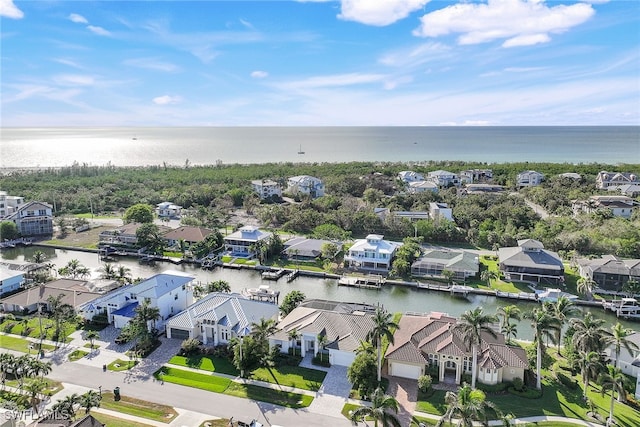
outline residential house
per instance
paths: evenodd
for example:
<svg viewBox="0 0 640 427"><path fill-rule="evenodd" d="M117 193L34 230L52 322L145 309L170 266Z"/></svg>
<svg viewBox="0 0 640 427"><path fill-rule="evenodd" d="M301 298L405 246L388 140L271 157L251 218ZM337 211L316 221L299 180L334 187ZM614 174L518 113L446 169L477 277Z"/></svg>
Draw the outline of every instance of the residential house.
<svg viewBox="0 0 640 427"><path fill-rule="evenodd" d="M441 220L453 221L452 210L446 203L436 202L429 202L429 215L432 220L437 222Z"/></svg>
<svg viewBox="0 0 640 427"><path fill-rule="evenodd" d="M456 187L460 186L460 180L458 176L454 173L442 170L437 170L428 173L427 180L434 183L440 188L444 188L452 186Z"/></svg>
<svg viewBox="0 0 640 427"><path fill-rule="evenodd" d="M345 266L351 268L362 270L369 270L381 272L388 272L391 268L392 263L396 250L402 245L400 243L383 240L383 235L370 234L364 239L358 239L348 250L344 258Z"/></svg>
<svg viewBox="0 0 640 427"><path fill-rule="evenodd" d="M621 369L623 373L632 377L636 378L635 398L640 400L640 350L634 349L629 351L623 346L621 346L620 352L617 356L617 366ZM611 344L605 351L605 352L612 364L616 357L615 344ZM627 337L628 340L639 348L640 348L640 332L635 332Z"/></svg>
<svg viewBox="0 0 640 427"><path fill-rule="evenodd" d="M398 173L398 179L407 184L415 182L425 181L425 180L424 176L420 173L412 171L402 171Z"/></svg>
<svg viewBox="0 0 640 427"><path fill-rule="evenodd" d="M350 366L355 357L355 353L361 342L365 342L367 335L374 325L373 318L375 307L370 305L321 300L309 300L303 302L278 323L276 332L269 338L270 347L280 346L282 352L288 352L290 347L300 348L303 355L308 353L317 354L321 349L318 340L318 335L325 335L327 344L323 347L329 354L328 360L331 365ZM300 336L295 344L291 341L289 335L294 329Z"/></svg>
<svg viewBox="0 0 640 427"><path fill-rule="evenodd" d="M465 196L471 194L499 194L505 192L505 187L500 185L480 183L475 184L466 184L463 188L459 189L458 194L460 196Z"/></svg>
<svg viewBox="0 0 640 427"><path fill-rule="evenodd" d="M59 279L50 282L29 288L4 298L0 299L0 303L4 311L11 312L32 313L38 311L38 305L47 310L49 309L48 298L62 296L61 302L72 306L75 310L80 311L84 305L102 296L101 293L90 291L85 280L66 279Z"/></svg>
<svg viewBox="0 0 640 427"><path fill-rule="evenodd" d="M562 173L558 175L559 177L564 178L571 179L577 181L578 181L582 179L582 177L579 173L567 172L566 173Z"/></svg>
<svg viewBox="0 0 640 427"><path fill-rule="evenodd" d="M404 314L399 322L399 327L394 334L394 341L389 346L385 355L388 371L391 376L414 379L436 369L439 381L461 383L462 374L471 374L472 366L472 349L467 344L461 332L455 328L458 320L441 313L432 313L425 315ZM525 371L530 367L524 348L506 345L504 336L497 332L495 337L483 331L477 357L477 381L490 385L513 380L517 378L524 379Z"/></svg>
<svg viewBox="0 0 640 427"><path fill-rule="evenodd" d="M319 239L311 239L303 237L295 237L288 240L282 245L284 246L283 253L288 258L292 260L307 261L312 261L321 257L322 255L322 249L323 245L331 243L331 241ZM340 249L341 243L336 244L338 252Z"/></svg>
<svg viewBox="0 0 640 427"><path fill-rule="evenodd" d="M20 271L11 270L3 266L0 266L0 298L6 294L14 292L20 289L25 283L24 272Z"/></svg>
<svg viewBox="0 0 640 427"><path fill-rule="evenodd" d="M100 232L99 237L99 245L102 246L109 245L121 247L136 248L137 246L137 230L144 224L140 223L128 223L113 229ZM173 230L172 228L163 225L159 225L158 228L161 235L163 235Z"/></svg>
<svg viewBox="0 0 640 427"><path fill-rule="evenodd" d="M524 281L555 285L560 284L564 282L564 266L560 258L557 253L544 249L544 245L539 241L531 239L518 240L518 247L506 247L500 248L498 252L499 262L499 268L501 272L507 280L518 281Z"/></svg>
<svg viewBox="0 0 640 427"><path fill-rule="evenodd" d="M601 189L607 189L612 186L626 185L631 184L640 184L640 182L637 175L633 173L618 172L614 172L600 171L596 177L596 188Z"/></svg>
<svg viewBox="0 0 640 427"><path fill-rule="evenodd" d="M272 235L272 233L259 230L256 226L243 226L238 230L229 235L224 237L225 247L225 251L232 256L236 257L251 258L255 257L258 252L259 245L266 242Z"/></svg>
<svg viewBox="0 0 640 427"><path fill-rule="evenodd" d="M17 211L24 203L24 197L18 196L12 196L3 191L0 191L0 219L1 219Z"/></svg>
<svg viewBox="0 0 640 427"><path fill-rule="evenodd" d="M424 192L431 191L429 192L437 193L439 189L438 188L437 184L427 181L418 181L414 182L410 182L407 189L408 193L413 194L418 194Z"/></svg>
<svg viewBox="0 0 640 427"><path fill-rule="evenodd" d="M618 195L595 195L584 201L580 201L576 200L572 201L572 209L574 214L585 213L593 213L602 210L609 210L614 217L630 218L635 210L640 204L631 198L626 196Z"/></svg>
<svg viewBox="0 0 640 427"><path fill-rule="evenodd" d="M180 218L182 211L182 206L177 205L171 202L166 201L157 204L155 209L158 217L163 218Z"/></svg>
<svg viewBox="0 0 640 427"><path fill-rule="evenodd" d="M612 255L605 255L600 258L594 259L582 258L577 260L578 268L581 277L588 278L594 281L600 289L607 291L621 292L625 284L632 279L640 282L640 259L622 259Z"/></svg>
<svg viewBox="0 0 640 427"><path fill-rule="evenodd" d="M312 198L316 198L324 196L325 187L323 181L314 177L306 175L301 175L288 178L288 185L287 192L291 194L298 195L298 194L310 196Z"/></svg>
<svg viewBox="0 0 640 427"><path fill-rule="evenodd" d="M52 411L45 411L44 417L39 419L28 425L28 427L104 427L107 425L101 422L90 414L80 415L79 419L76 420L72 419L66 419ZM19 423L16 425L25 425ZM17 424L9 424L13 426Z"/></svg>
<svg viewBox="0 0 640 427"><path fill-rule="evenodd" d="M210 234L214 231L203 227L182 226L165 233L163 236L167 242L169 247L177 247L180 241L184 241L187 248L195 244L203 241Z"/></svg>
<svg viewBox="0 0 640 427"><path fill-rule="evenodd" d="M411 273L413 276L428 277L444 277L443 273L445 270L454 273L453 278L459 280L465 280L470 277L476 277L479 271L479 263L477 255L467 251L459 250L428 250L411 265Z"/></svg>
<svg viewBox="0 0 640 427"><path fill-rule="evenodd" d="M474 183L488 183L492 181L493 177L493 173L491 169L471 169L463 171L459 173L461 183L465 183L469 184Z"/></svg>
<svg viewBox="0 0 640 427"><path fill-rule="evenodd" d="M261 180L255 180L251 181L252 188L259 196L261 200L270 198L274 196L281 197L282 195L282 190L280 185L276 182L272 180L263 179Z"/></svg>
<svg viewBox="0 0 640 427"><path fill-rule="evenodd" d="M529 187L538 186L541 184L544 179L544 174L532 170L528 170L518 174L516 180L516 184L517 188Z"/></svg>
<svg viewBox="0 0 640 427"><path fill-rule="evenodd" d="M615 192L628 197L635 198L640 197L640 184L627 184L623 185L618 185L610 186L606 189L611 192Z"/></svg>
<svg viewBox="0 0 640 427"><path fill-rule="evenodd" d="M239 294L231 293L219 293L215 292L207 295L190 306L169 320L166 325L167 337L177 339L198 339L206 345L216 345L228 343L232 338L244 336L252 333L252 323L259 323L261 319L270 319L277 320L280 308L275 304L248 299Z"/></svg>
<svg viewBox="0 0 640 427"><path fill-rule="evenodd" d="M25 203L19 204L14 209L10 207L6 211L12 211L0 219L3 221L10 221L16 224L18 232L23 236L30 236L51 235L53 232L53 213L52 206L42 202L33 201Z"/></svg>
<svg viewBox="0 0 640 427"><path fill-rule="evenodd" d="M429 219L429 212L425 211L392 211L388 208L374 208L374 214L380 218L384 223L387 219L392 220L399 220L406 219L412 222L416 221L421 220Z"/></svg>
<svg viewBox="0 0 640 427"><path fill-rule="evenodd" d="M168 270L151 277L135 285L127 285L101 297L83 308L81 315L89 320L96 314L106 312L108 321L118 328L124 327L135 316L136 310L140 303L146 302L151 306L159 309L160 319L155 326L162 331L166 320L184 310L193 303L193 297L191 287L191 283L195 278L183 272Z"/></svg>

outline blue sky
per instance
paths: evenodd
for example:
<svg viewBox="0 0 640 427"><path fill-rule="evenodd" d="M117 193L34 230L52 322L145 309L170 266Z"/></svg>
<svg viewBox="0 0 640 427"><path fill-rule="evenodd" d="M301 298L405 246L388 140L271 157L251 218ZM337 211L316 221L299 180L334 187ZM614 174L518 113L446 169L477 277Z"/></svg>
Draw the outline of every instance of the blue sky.
<svg viewBox="0 0 640 427"><path fill-rule="evenodd" d="M270 1L110 1L0 0L2 126L37 127L62 126L250 126L492 125L640 125L640 2L636 0L549 1L537 0L440 1L414 0Z"/></svg>

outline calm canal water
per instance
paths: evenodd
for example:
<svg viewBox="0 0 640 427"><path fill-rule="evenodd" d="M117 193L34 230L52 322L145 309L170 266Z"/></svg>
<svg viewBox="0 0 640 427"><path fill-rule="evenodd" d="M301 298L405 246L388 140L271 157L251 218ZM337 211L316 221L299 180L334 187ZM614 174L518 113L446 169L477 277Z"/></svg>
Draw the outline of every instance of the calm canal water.
<svg viewBox="0 0 640 427"><path fill-rule="evenodd" d="M281 299L292 290L299 290L305 294L307 298L312 298L383 305L390 312L412 312L427 313L433 311L443 312L453 316L458 316L465 312L481 305L486 313L495 313L499 307L516 303L524 311L528 311L536 307L537 303L496 298L491 296L471 295L467 298L452 297L447 293L400 286L386 285L380 290L363 289L338 286L336 279L322 279L306 277L299 277L288 284L284 278L278 281L263 281L258 272L250 270L225 269L221 268L211 271L203 270L190 264L176 265L169 263L157 263L153 266L139 264L137 260L121 258L114 265L124 265L130 269L133 278L146 278L166 270L176 270L186 272L196 277L196 281L206 283L216 280L226 280L234 292L240 292L246 288L255 288L262 284L268 284L272 289L279 290ZM36 250L40 250L46 254L49 260L59 268L67 264L69 260L76 259L92 271L92 278L98 278L100 274L99 269L105 264L99 259L98 254L41 247L28 247L26 248L4 249L0 252L0 259L7 261L28 261ZM617 320L615 316L599 308L591 308L581 307L581 309L591 311L597 316L606 320L608 325L614 324ZM522 321L518 326L518 339L532 339L531 325L526 321ZM640 330L640 323L620 321L625 327Z"/></svg>

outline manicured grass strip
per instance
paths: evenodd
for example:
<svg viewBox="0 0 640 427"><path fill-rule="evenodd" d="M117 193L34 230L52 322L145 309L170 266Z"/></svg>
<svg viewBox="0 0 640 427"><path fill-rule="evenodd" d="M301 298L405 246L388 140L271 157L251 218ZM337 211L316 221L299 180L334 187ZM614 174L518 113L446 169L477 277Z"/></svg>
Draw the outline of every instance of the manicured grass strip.
<svg viewBox="0 0 640 427"><path fill-rule="evenodd" d="M169 423L178 416L174 408L169 406L132 398L122 395L120 401L115 401L113 393L109 391L102 393L102 399L100 403L101 408L107 409L135 416L165 423Z"/></svg>
<svg viewBox="0 0 640 427"><path fill-rule="evenodd" d="M14 320L6 320L0 324L0 331L17 335L27 336L33 338L40 338L40 331L43 330L46 334L45 339L53 339L53 335L55 331L55 322L48 318L44 317L40 319L37 316L29 317L26 325L27 331L25 335L25 327L20 317ZM69 341L68 335L77 330L77 325L72 322L63 325L60 333L66 337L65 343Z"/></svg>
<svg viewBox="0 0 640 427"><path fill-rule="evenodd" d="M239 376L239 372L229 359L205 355L187 356L174 356L169 361L170 364L192 368L235 376Z"/></svg>
<svg viewBox="0 0 640 427"><path fill-rule="evenodd" d="M168 367L164 367L157 371L154 375L157 379L172 383L178 384L209 391L217 393L224 393L232 381L230 379L208 374L204 374Z"/></svg>
<svg viewBox="0 0 640 427"><path fill-rule="evenodd" d="M226 418L221 418L219 419L211 420L207 420L202 423L201 423L199 427L227 427L229 426L229 422L230 420Z"/></svg>
<svg viewBox="0 0 640 427"><path fill-rule="evenodd" d="M351 418L350 412L354 411L360 407L359 405L347 403L343 407L341 411L341 414L346 418L350 420Z"/></svg>
<svg viewBox="0 0 640 427"><path fill-rule="evenodd" d="M229 379L213 375L203 374L164 366L153 375L158 379L173 383L201 389L209 391L271 403L292 408L297 408L308 407L311 403L314 397L304 395L276 390L264 387L236 383Z"/></svg>
<svg viewBox="0 0 640 427"><path fill-rule="evenodd" d="M126 361L119 359L117 359L109 364L108 366L107 364L107 369L111 371L123 371L128 370L132 368L136 365L137 365L138 361Z"/></svg>
<svg viewBox="0 0 640 427"><path fill-rule="evenodd" d="M314 369L292 366L278 366L280 367L270 369L264 368L255 369L251 374L252 379L258 380L285 386L293 387L306 390L315 391L319 390L327 372Z"/></svg>
<svg viewBox="0 0 640 427"><path fill-rule="evenodd" d="M44 394L49 395L53 395L63 389L63 386L61 382L50 379L45 377L44 380L47 385L44 391ZM18 388L19 386L19 380L6 380L5 383L8 386ZM24 386L25 386L32 382L36 380L36 378L26 378L24 381ZM39 380L42 377L38 377Z"/></svg>
<svg viewBox="0 0 640 427"><path fill-rule="evenodd" d="M94 350L92 349L96 349L100 348L100 345L94 343L92 348L91 343L88 343L83 346L86 348L88 348Z"/></svg>
<svg viewBox="0 0 640 427"><path fill-rule="evenodd" d="M303 408L309 406L313 400L312 396L297 394L298 393L285 392L248 384L243 384L232 382L224 393L226 394L274 404L295 409Z"/></svg>
<svg viewBox="0 0 640 427"><path fill-rule="evenodd" d="M80 359L89 354L90 353L82 350L80 350L78 349L69 354L68 359L71 361L76 361Z"/></svg>
<svg viewBox="0 0 640 427"><path fill-rule="evenodd" d="M7 335L2 335L0 339L0 347L6 349L28 353L33 352L34 356L38 347L39 349L39 344L28 340ZM42 350L48 351L55 350L54 346L46 344L42 344ZM33 351L28 347L33 344Z"/></svg>
<svg viewBox="0 0 640 427"><path fill-rule="evenodd" d="M91 414L92 416L102 423L110 427L152 427L151 425L147 424L140 423L133 421L115 417L98 412L92 411Z"/></svg>

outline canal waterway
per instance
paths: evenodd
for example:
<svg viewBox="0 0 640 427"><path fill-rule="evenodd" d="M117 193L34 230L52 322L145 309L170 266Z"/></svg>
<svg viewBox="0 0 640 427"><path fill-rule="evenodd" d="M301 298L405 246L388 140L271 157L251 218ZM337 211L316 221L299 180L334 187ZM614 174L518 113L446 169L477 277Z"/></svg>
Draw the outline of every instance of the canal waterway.
<svg viewBox="0 0 640 427"><path fill-rule="evenodd" d="M291 290L300 290L310 299L317 299L374 304L380 304L392 312L409 312L426 313L434 311L446 313L456 317L468 310L481 306L486 313L495 313L499 307L512 304L519 306L524 313L540 305L534 302L497 298L493 296L469 294L466 298L453 297L447 292L421 289L398 285L385 284L380 290L339 286L336 279L326 279L300 276L288 284L284 278L277 281L263 280L258 271L243 269L217 268L213 270L204 270L190 264L177 265L167 262L158 262L154 265L142 265L134 258L118 258L114 265L123 265L130 269L132 278L146 278L166 270L174 270L186 272L195 277L197 282L206 283L217 280L227 280L233 292L240 292L246 288L256 288L261 285L269 285L272 289L280 291L280 300ZM44 252L57 269L65 266L70 260L75 259L91 270L91 278L99 278L101 267L105 264L96 253L41 247L20 247L0 250L0 260L17 262L28 261L36 250ZM580 307L584 312L591 311L595 316L605 319L608 325L613 325L618 319L612 314L599 307ZM533 339L529 321L521 321L518 325L518 338L528 340ZM640 323L619 320L625 327L640 330Z"/></svg>

